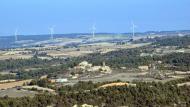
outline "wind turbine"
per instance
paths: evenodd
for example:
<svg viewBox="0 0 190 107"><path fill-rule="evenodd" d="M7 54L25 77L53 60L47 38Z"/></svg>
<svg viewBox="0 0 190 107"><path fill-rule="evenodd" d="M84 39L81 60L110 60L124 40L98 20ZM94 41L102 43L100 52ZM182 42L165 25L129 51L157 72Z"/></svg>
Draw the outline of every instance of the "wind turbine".
<svg viewBox="0 0 190 107"><path fill-rule="evenodd" d="M51 37L50 37L53 41L54 37L54 30L55 26L52 26L49 28Z"/></svg>
<svg viewBox="0 0 190 107"><path fill-rule="evenodd" d="M135 32L135 28L136 28L138 27L134 24L133 20L131 23L132 27L131 26L132 32L132 40L134 40Z"/></svg>
<svg viewBox="0 0 190 107"><path fill-rule="evenodd" d="M93 24L92 29L92 34L94 40L96 28L95 24Z"/></svg>
<svg viewBox="0 0 190 107"><path fill-rule="evenodd" d="M18 29L16 29L14 34L15 38L15 42L18 41Z"/></svg>

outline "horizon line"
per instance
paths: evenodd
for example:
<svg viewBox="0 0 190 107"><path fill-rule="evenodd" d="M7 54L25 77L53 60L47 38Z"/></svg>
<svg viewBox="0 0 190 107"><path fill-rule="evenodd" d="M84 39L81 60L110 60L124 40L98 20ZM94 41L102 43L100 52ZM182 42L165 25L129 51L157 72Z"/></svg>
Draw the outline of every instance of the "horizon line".
<svg viewBox="0 0 190 107"><path fill-rule="evenodd" d="M140 32L140 31L134 33L140 34L141 33L145 33L158 32L156 33L161 32L177 32L186 31L190 31L190 28L189 30L185 29L187 30L154 30L150 31L152 30L148 31L144 31ZM121 32L123 33L119 32L115 33L117 32L98 32L94 34L132 34L132 32ZM62 35L77 34L91 34L93 33L85 32L80 32L76 33L56 33L53 35ZM50 34L46 33L48 34L42 33L40 34L18 34L18 36L28 36L43 35L52 35ZM1 36L0 37L10 37L11 36L11 37L16 35L13 34L11 35L7 35Z"/></svg>

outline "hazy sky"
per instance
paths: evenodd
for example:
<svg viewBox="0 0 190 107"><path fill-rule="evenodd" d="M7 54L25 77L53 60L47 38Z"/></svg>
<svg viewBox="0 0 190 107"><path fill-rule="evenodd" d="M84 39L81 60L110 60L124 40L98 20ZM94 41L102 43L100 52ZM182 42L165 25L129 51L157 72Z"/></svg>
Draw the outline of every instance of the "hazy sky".
<svg viewBox="0 0 190 107"><path fill-rule="evenodd" d="M90 32L90 28L94 22L97 28L97 32L114 32L119 33L126 32L130 32L131 20L138 26L137 31L164 30L175 30L190 29L190 0L0 0L0 36L9 35L14 34L14 31L17 27L19 30L19 34L46 34L49 32L48 29L51 25L55 25L55 33L71 33Z"/></svg>

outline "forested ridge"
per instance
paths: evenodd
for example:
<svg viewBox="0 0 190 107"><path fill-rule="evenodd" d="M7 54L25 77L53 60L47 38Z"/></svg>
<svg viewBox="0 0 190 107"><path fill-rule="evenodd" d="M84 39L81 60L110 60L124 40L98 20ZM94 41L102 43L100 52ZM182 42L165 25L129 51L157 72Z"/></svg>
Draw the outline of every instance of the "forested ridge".
<svg viewBox="0 0 190 107"><path fill-rule="evenodd" d="M164 83L158 82L133 82L138 85L135 86L137 87L129 86L121 86L105 88L101 88L97 90L93 90L96 89L94 88L100 85L100 83L95 84L91 82L85 82L76 84L74 87L70 87L70 89L66 90L68 87L66 89L62 88L57 91L61 93L58 95L51 95L47 93L38 95L33 98L28 97L20 98L7 98L9 97L0 98L0 107L45 107L49 105L53 105L57 107L71 107L76 104L80 105L85 103L88 104L107 107L129 106L144 107L163 106L161 107L166 106L173 107L174 105L181 106L186 106L186 107L190 106L190 86L184 86L178 87L177 84L185 82L190 81L190 77L188 77L184 79L175 80ZM85 91L86 89L91 90L89 91ZM77 92L73 91L71 90L77 90Z"/></svg>
<svg viewBox="0 0 190 107"><path fill-rule="evenodd" d="M185 47L189 45L190 45L190 35L186 35L188 36L179 37L181 36L175 36L164 38L157 38L155 43L154 44L161 46L174 46Z"/></svg>

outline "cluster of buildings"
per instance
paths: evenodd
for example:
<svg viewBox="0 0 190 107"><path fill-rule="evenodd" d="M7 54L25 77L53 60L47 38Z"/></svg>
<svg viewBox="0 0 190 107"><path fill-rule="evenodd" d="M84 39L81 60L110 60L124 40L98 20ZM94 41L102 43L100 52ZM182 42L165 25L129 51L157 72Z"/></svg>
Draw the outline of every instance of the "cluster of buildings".
<svg viewBox="0 0 190 107"><path fill-rule="evenodd" d="M94 66L90 63L86 62L88 61L84 61L80 63L78 63L80 64L73 69L80 70L83 72L94 72L107 73L111 73L112 71L110 67L105 65L105 62L103 62L102 66Z"/></svg>

